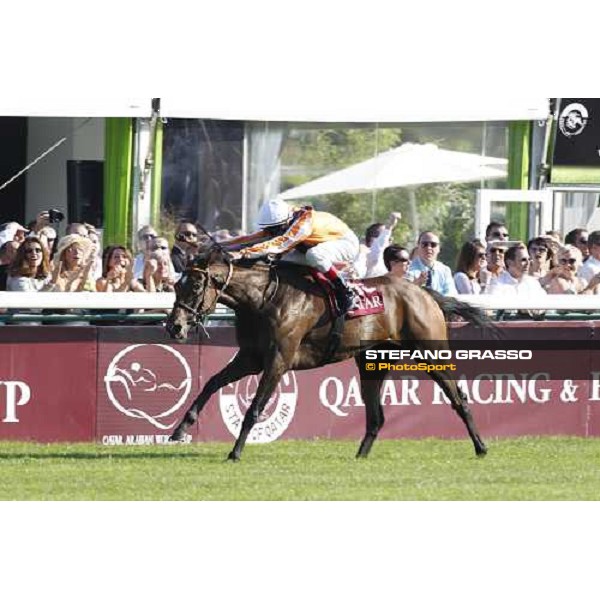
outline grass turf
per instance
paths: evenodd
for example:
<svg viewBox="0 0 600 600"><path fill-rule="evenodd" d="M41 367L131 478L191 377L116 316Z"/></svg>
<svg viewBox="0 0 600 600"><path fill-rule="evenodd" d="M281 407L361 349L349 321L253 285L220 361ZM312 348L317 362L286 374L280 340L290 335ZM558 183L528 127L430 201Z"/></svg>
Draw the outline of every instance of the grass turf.
<svg viewBox="0 0 600 600"><path fill-rule="evenodd" d="M57 444L45 445L17 442L0 442L0 500L600 500L600 438L526 437L521 438L488 440L489 454L484 458L476 458L470 441L427 440L378 440L367 460L354 459L359 441L279 441L265 445L247 445L240 463L231 463L224 460L232 444L208 443L187 445L108 447L91 444Z"/></svg>

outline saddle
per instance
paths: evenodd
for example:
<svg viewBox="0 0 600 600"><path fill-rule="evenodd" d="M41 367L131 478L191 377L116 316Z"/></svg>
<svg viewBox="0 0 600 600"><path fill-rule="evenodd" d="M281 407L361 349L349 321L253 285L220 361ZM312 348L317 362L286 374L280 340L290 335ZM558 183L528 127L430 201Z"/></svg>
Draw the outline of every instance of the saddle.
<svg viewBox="0 0 600 600"><path fill-rule="evenodd" d="M347 320L368 315L382 313L385 309L384 302L382 293L375 287L365 285L363 281L359 280L349 280L347 283L354 293L354 299L353 304L346 316ZM315 281L318 283L325 294L331 314L335 317L339 314L337 308L334 289L330 282L322 273L315 269L311 269L311 273Z"/></svg>
<svg viewBox="0 0 600 600"><path fill-rule="evenodd" d="M290 262L276 261L276 268L279 273L294 273L300 276L296 283L300 284L305 283L299 287L307 293L322 295L326 300L331 317L335 321L339 314L335 296L335 291L331 282L318 270L308 266L295 264ZM373 286L368 286L361 280L350 279L346 282L355 294L353 305L346 315L346 320L373 314L377 314L385 311L384 301L382 293ZM260 262L270 266L273 262L262 259L250 259L249 264ZM333 265L340 271L344 271L346 265L342 263Z"/></svg>

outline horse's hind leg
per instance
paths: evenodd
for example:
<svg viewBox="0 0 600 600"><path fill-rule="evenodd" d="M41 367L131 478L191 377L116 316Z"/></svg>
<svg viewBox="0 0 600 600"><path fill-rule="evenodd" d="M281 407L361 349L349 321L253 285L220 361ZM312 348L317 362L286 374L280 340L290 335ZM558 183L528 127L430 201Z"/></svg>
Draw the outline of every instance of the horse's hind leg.
<svg viewBox="0 0 600 600"><path fill-rule="evenodd" d="M381 387L385 378L383 376L378 379L363 379L361 376L361 395L365 406L366 414L366 431L356 456L358 458L367 458L373 443L384 424L384 414L380 399ZM360 358L358 355L355 360L360 370Z"/></svg>
<svg viewBox="0 0 600 600"><path fill-rule="evenodd" d="M456 381L450 378L442 372L433 371L428 374L440 386L450 401L452 407L462 420L474 445L476 454L481 457L487 453L487 449L479 434L471 413L468 407L466 396L458 386Z"/></svg>
<svg viewBox="0 0 600 600"><path fill-rule="evenodd" d="M259 362L249 353L240 351L227 366L210 378L199 394L196 399L170 437L170 441L179 441L183 439L186 429L195 423L200 413L211 396L222 387L228 384L236 381L247 375L258 373L261 369Z"/></svg>

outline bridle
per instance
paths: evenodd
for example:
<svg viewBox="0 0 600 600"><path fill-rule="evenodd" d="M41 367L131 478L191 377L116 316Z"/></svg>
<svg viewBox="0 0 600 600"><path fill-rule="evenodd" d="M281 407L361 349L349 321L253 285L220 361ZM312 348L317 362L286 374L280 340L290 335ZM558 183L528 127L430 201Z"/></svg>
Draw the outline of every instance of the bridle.
<svg viewBox="0 0 600 600"><path fill-rule="evenodd" d="M204 287L201 293L204 300L210 282L214 283L214 288L217 292L213 305L215 306L225 291L231 280L233 273L233 263L228 261L228 273L225 282L220 288L216 285L217 279L214 274L210 274L210 267L202 268L195 266L191 266L186 270L186 274L193 273L199 273L205 275L205 280ZM202 322L208 311L202 308L195 308L179 300L175 301L174 308L179 308L184 310L192 316L192 326L195 327L201 325L207 334Z"/></svg>

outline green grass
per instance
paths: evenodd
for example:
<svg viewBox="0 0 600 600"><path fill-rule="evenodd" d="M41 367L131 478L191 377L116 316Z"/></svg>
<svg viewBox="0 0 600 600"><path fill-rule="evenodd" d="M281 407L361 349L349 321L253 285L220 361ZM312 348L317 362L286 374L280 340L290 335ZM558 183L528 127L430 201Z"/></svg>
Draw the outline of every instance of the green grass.
<svg viewBox="0 0 600 600"><path fill-rule="evenodd" d="M0 500L600 500L600 438L529 438L488 440L489 454L484 458L476 458L470 441L422 440L378 440L367 460L354 459L358 441L279 441L266 445L247 445L240 463L231 463L224 460L232 444L213 443L162 446L107 447L91 444L59 444L45 445L16 442L0 442Z"/></svg>

